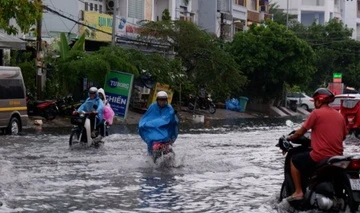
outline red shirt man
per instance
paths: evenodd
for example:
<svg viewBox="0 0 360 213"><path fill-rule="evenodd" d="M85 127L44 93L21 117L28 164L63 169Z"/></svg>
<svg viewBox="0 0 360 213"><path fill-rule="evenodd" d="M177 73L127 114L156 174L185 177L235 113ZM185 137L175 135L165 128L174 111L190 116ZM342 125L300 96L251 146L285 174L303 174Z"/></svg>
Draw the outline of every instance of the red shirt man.
<svg viewBox="0 0 360 213"><path fill-rule="evenodd" d="M311 158L316 162L318 162L326 158L334 156L343 154L343 140L346 136L347 132L345 120L339 112L332 108L326 105L320 108L313 111L302 126L307 130L311 130L311 146L312 150L310 153Z"/></svg>
<svg viewBox="0 0 360 213"><path fill-rule="evenodd" d="M301 128L297 130L294 134L289 136L287 139L291 141L305 134L308 130L312 129L311 136L311 144L312 150L309 152L304 152L294 155L290 163L291 174L295 188L295 192L287 198L288 202L303 199L304 192L302 191L301 180L301 175L309 175L315 171L318 162L329 157L343 154L343 140L345 139L347 132L345 120L339 112L329 107L328 104L334 101L334 94L329 90L325 88L319 88L313 93L314 104L316 109L312 112Z"/></svg>

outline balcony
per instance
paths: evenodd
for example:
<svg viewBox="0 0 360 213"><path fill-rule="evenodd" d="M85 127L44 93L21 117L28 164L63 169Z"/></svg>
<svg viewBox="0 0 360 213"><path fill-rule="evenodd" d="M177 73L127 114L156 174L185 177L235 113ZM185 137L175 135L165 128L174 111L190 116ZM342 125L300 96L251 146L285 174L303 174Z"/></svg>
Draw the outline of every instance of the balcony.
<svg viewBox="0 0 360 213"><path fill-rule="evenodd" d="M302 0L302 6L323 6L321 7L325 6L325 0Z"/></svg>
<svg viewBox="0 0 360 213"><path fill-rule="evenodd" d="M233 1L232 10L232 14L234 19L245 20L247 19L247 10L246 6L245 6L241 4L245 4L245 1L239 1L235 0Z"/></svg>
<svg viewBox="0 0 360 213"><path fill-rule="evenodd" d="M247 19L249 22L253 22L258 23L261 21L260 17L260 13L258 12L248 10L247 13Z"/></svg>
<svg viewBox="0 0 360 213"><path fill-rule="evenodd" d="M170 15L173 19L174 14L171 14L170 5L170 1L168 0L154 0L154 11L153 18L154 16L154 21L160 21L162 18L162 14L165 9L168 9L170 13Z"/></svg>

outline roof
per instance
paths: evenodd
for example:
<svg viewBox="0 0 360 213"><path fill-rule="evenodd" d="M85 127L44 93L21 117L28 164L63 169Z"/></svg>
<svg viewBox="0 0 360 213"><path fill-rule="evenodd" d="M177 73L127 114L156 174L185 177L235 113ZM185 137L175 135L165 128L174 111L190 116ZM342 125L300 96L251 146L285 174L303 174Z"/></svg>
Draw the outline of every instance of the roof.
<svg viewBox="0 0 360 213"><path fill-rule="evenodd" d="M14 36L9 35L1 31L0 32L0 50L1 48L12 49L25 49L26 43L26 42Z"/></svg>

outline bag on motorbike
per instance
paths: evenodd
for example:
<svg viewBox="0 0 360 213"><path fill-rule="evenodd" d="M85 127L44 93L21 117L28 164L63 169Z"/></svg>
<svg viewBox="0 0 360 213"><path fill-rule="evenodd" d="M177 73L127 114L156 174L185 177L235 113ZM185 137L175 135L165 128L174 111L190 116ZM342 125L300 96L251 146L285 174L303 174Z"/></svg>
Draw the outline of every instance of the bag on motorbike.
<svg viewBox="0 0 360 213"><path fill-rule="evenodd" d="M104 108L103 117L107 123L108 125L112 125L114 116L115 114L110 105L105 105Z"/></svg>

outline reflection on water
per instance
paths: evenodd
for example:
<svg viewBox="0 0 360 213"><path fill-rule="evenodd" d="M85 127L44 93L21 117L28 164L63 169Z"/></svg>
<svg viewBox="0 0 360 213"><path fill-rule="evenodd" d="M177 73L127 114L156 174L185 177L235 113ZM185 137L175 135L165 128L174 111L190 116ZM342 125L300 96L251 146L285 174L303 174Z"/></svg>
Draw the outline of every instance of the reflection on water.
<svg viewBox="0 0 360 213"><path fill-rule="evenodd" d="M1 136L0 151L0 200L4 205L0 207L0 212L265 212L277 212L277 199L282 181L282 170L283 156L275 146L277 139L290 131L283 120L252 120L246 125L237 120L217 124L211 129L183 124L182 131L174 145L176 155L174 167L167 168L155 165L146 153L146 146L136 133L136 127L116 127L112 135L105 139L105 145L99 149L80 147L68 149L69 129L45 129L37 133L29 131L23 136ZM346 145L346 153L352 153L359 151L357 138L349 138Z"/></svg>

